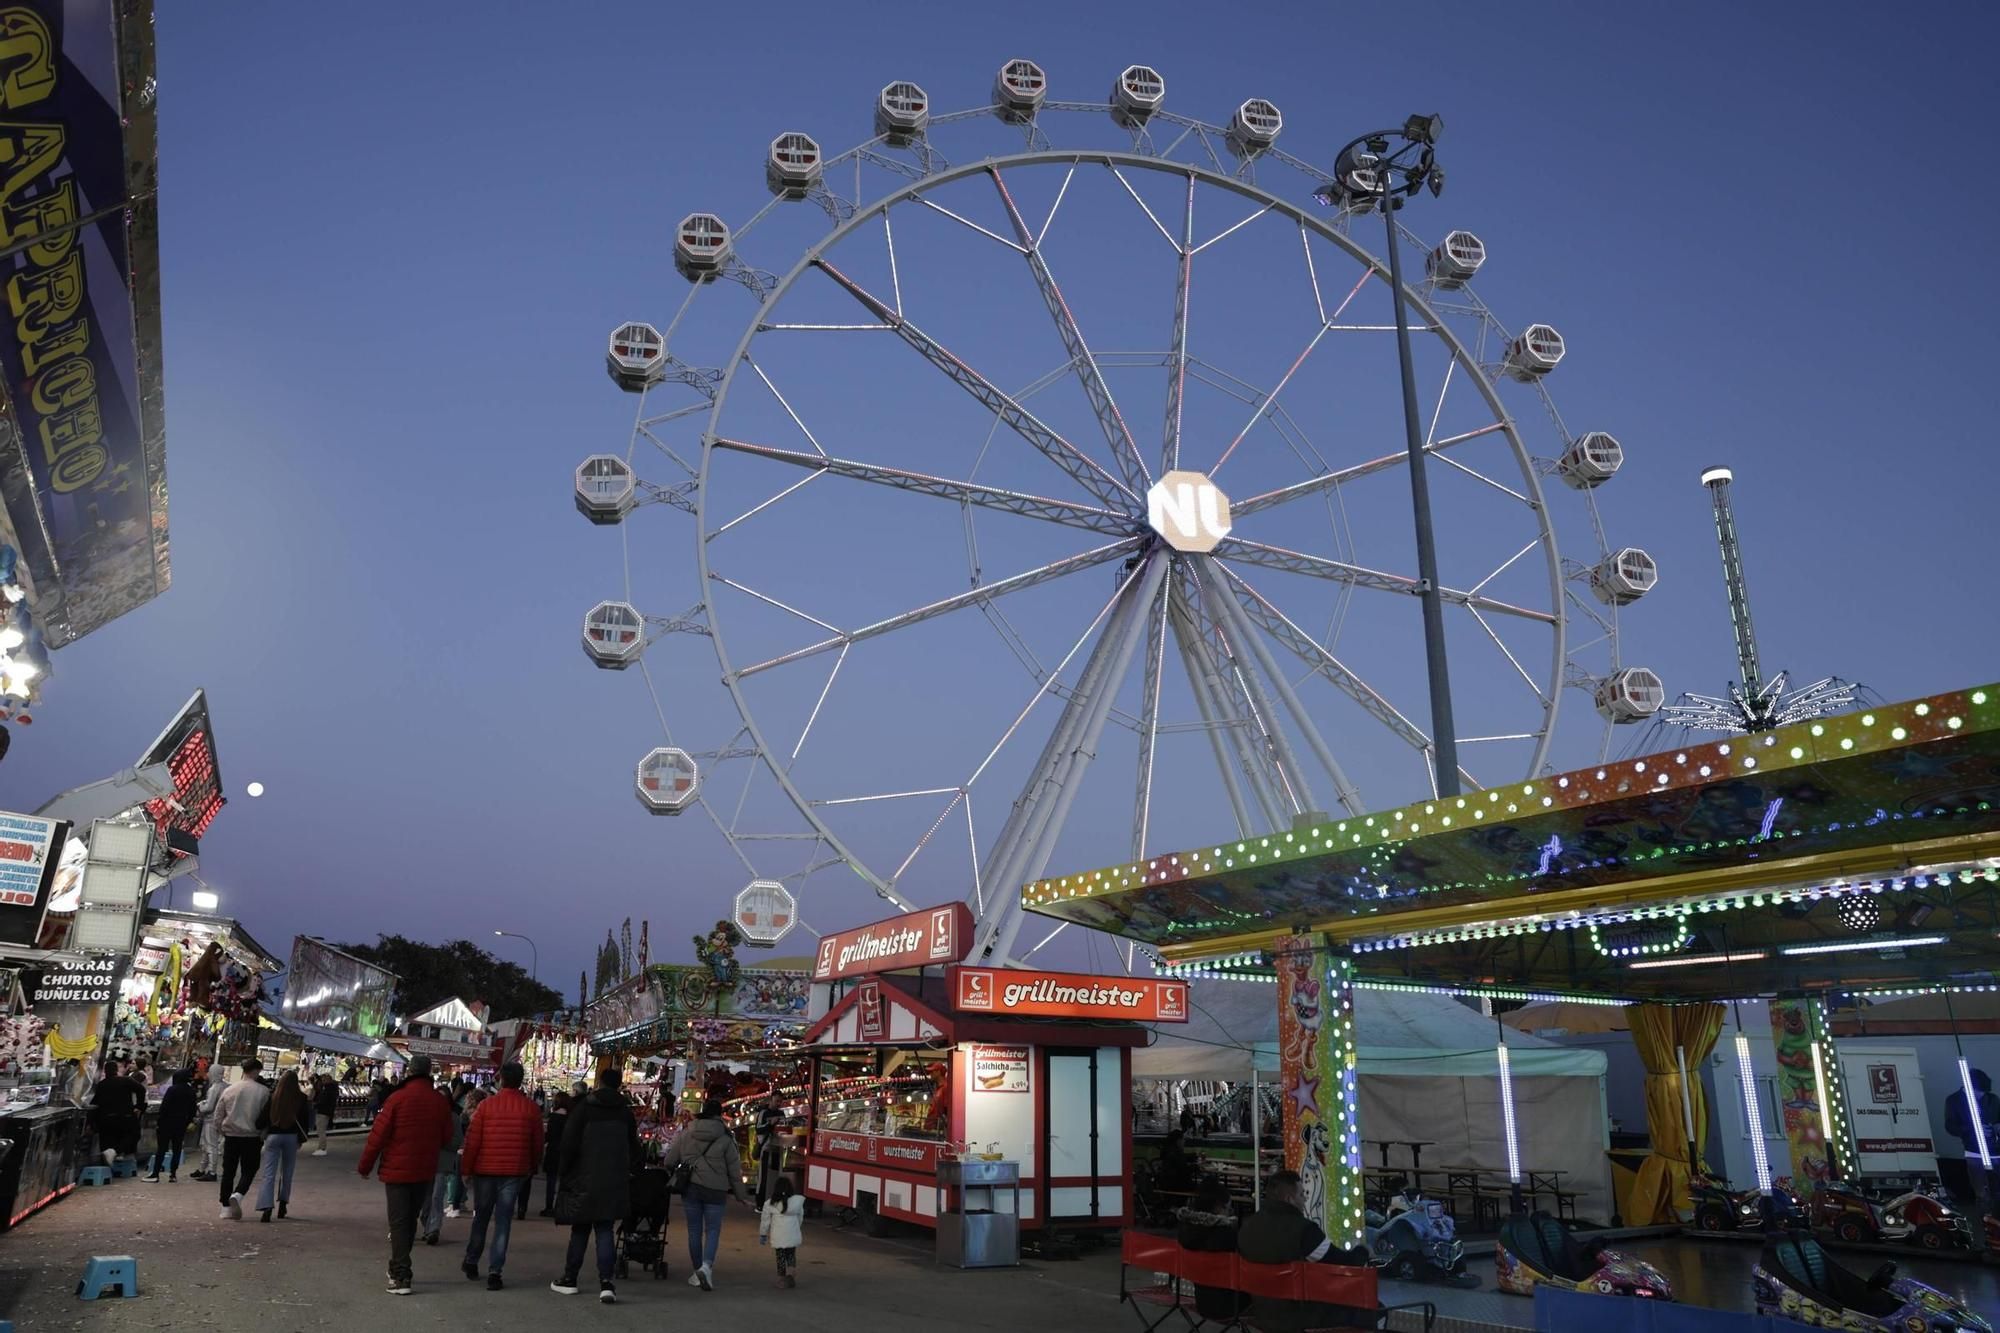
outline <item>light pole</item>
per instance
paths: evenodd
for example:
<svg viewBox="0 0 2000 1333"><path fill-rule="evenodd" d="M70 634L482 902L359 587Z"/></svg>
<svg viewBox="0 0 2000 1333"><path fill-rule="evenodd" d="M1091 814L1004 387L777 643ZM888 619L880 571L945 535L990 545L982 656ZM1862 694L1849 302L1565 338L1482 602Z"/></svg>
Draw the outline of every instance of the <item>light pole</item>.
<svg viewBox="0 0 2000 1333"><path fill-rule="evenodd" d="M1410 116L1400 129L1380 131L1357 138L1342 149L1336 161L1334 182L1319 192L1323 202L1357 207L1371 198L1384 215L1404 409L1431 710L1434 780L1439 796L1456 796L1460 791L1455 732L1449 684L1443 612L1426 467L1426 457L1414 378L1396 213L1405 200L1427 186L1435 197L1442 192L1444 172L1435 163L1434 144L1442 129L1441 116Z"/></svg>
<svg viewBox="0 0 2000 1333"><path fill-rule="evenodd" d="M529 944L531 951L531 978L538 982L538 950L533 940L525 935L496 929L494 933L496 937L518 938Z"/></svg>

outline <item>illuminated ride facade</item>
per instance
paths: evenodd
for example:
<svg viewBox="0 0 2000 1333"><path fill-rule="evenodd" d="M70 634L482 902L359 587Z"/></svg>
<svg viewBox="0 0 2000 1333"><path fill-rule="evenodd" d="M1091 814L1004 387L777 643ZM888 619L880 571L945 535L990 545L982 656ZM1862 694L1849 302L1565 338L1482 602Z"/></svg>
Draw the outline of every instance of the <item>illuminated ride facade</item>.
<svg viewBox="0 0 2000 1333"><path fill-rule="evenodd" d="M1770 997L1796 1185L1852 1174L1856 1157L1825 1011L1830 997L1993 990L2000 952L2000 686L1985 686L1710 742L1256 838L1233 840L1036 882L1020 894L1027 911L1134 939L1167 967L1276 977L1288 1164L1305 1174L1331 1235L1359 1239L1362 1220L1361 1132L1354 1093L1354 992L1375 986L1511 999L1582 997L1681 1006ZM1759 1187L1772 1181L1754 1097L1748 1099ZM1750 1081L1750 1049L1739 1023L1733 1037L1739 1073ZM1653 1126L1654 1152L1680 1132L1673 1116ZM1502 1044L1495 1049L1505 1111L1511 1116Z"/></svg>

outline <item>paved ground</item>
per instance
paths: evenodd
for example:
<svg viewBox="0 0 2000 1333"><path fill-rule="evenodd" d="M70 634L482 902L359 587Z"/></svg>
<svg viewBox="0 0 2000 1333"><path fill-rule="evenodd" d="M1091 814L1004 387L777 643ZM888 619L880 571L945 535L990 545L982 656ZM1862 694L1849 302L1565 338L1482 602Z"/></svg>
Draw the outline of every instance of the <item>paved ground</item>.
<svg viewBox="0 0 2000 1333"><path fill-rule="evenodd" d="M0 1313L24 1333L69 1330L203 1329L205 1333L283 1333L294 1330L397 1328L522 1329L524 1320L562 1319L566 1329L631 1327L641 1320L704 1318L735 1329L861 1331L1034 1327L1036 1333L1136 1328L1118 1307L1116 1250L1081 1261L970 1273L938 1268L925 1241L874 1240L835 1232L827 1222L808 1222L797 1289L775 1290L770 1252L759 1249L750 1210L731 1207L717 1269L718 1291L706 1294L686 1286L685 1232L677 1215L669 1232L670 1281L638 1276L620 1285L621 1305L602 1308L591 1293L565 1298L549 1292L567 1236L539 1217L515 1226L503 1293L491 1293L458 1272L469 1220L447 1221L443 1245L416 1249L416 1295L398 1298L385 1295L386 1227L380 1186L353 1173L360 1140L335 1140L329 1158L301 1157L290 1220L270 1223L218 1221L215 1187L198 1182L149 1185L128 1178L108 1188L79 1190L0 1238ZM89 1255L127 1253L139 1259L141 1298L82 1303L72 1293Z"/></svg>

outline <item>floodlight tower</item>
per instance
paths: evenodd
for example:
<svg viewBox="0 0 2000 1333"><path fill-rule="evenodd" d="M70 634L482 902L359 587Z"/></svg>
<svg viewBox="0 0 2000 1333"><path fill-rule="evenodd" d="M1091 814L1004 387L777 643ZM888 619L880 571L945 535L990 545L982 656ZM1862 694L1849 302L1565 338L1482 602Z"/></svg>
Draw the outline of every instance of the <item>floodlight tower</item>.
<svg viewBox="0 0 2000 1333"><path fill-rule="evenodd" d="M1762 673L1730 494L1733 472L1725 467L1709 467L1700 476L1711 497L1740 676L1723 697L1687 693L1676 704L1660 710L1661 721L1687 730L1741 734L1760 732L1852 709L1860 704L1862 687L1836 677L1823 678L1799 690L1787 691L1787 674L1783 670L1766 679Z"/></svg>

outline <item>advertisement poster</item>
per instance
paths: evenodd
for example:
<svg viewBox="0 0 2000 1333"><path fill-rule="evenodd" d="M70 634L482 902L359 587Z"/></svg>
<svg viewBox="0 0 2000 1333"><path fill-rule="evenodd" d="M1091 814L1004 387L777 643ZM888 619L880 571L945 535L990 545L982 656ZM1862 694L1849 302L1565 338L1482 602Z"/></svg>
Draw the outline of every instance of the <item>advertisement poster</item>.
<svg viewBox="0 0 2000 1333"><path fill-rule="evenodd" d="M6 393L0 416L0 501L31 581L31 609L51 648L66 644L161 594L169 584L157 234L155 123L151 4L136 0L31 0L4 10L4 81L0 81L1 214L7 231L0 285L8 310L0 325L0 370Z"/></svg>
<svg viewBox="0 0 2000 1333"><path fill-rule="evenodd" d="M813 972L814 982L961 961L971 949L972 920L970 910L963 902L925 909L822 937Z"/></svg>
<svg viewBox="0 0 2000 1333"><path fill-rule="evenodd" d="M1017 1045L975 1045L972 1050L972 1086L975 1091L990 1093L1027 1093L1031 1091L1031 1055L1029 1047Z"/></svg>
<svg viewBox="0 0 2000 1333"><path fill-rule="evenodd" d="M1850 1113L1861 1174L1936 1174L1936 1151L1922 1076L1914 1048L1858 1046L1844 1041L1838 1051L1850 1097Z"/></svg>
<svg viewBox="0 0 2000 1333"><path fill-rule="evenodd" d="M1819 1104L1818 1084L1813 1065L1811 1029L1807 999L1774 1000L1769 1007L1778 1072L1777 1085L1795 1190L1814 1190L1832 1178L1831 1158L1826 1139L1823 1108Z"/></svg>
<svg viewBox="0 0 2000 1333"><path fill-rule="evenodd" d="M32 947L37 943L68 826L61 822L28 815L0 812L0 942Z"/></svg>

